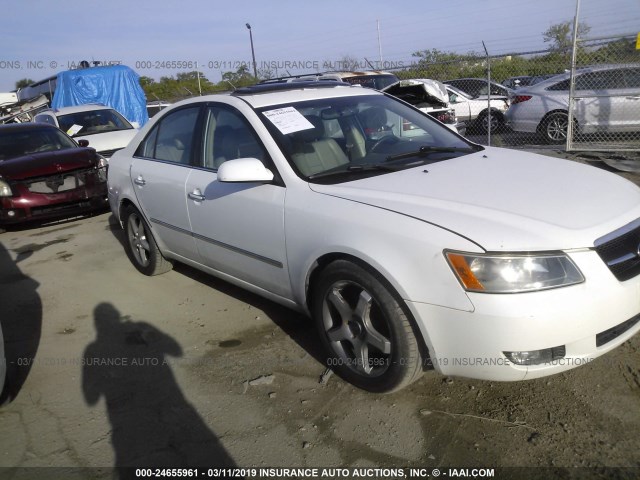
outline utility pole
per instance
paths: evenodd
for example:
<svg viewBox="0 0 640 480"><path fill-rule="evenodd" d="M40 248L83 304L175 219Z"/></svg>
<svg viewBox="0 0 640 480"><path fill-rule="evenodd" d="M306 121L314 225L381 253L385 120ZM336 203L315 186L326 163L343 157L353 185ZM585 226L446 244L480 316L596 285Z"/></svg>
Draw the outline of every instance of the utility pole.
<svg viewBox="0 0 640 480"><path fill-rule="evenodd" d="M258 78L257 73L257 68L256 64L254 46L252 36L252 32L251 27L249 23L246 23L246 26L249 31L250 35L250 39L252 56L254 75L256 82Z"/></svg>

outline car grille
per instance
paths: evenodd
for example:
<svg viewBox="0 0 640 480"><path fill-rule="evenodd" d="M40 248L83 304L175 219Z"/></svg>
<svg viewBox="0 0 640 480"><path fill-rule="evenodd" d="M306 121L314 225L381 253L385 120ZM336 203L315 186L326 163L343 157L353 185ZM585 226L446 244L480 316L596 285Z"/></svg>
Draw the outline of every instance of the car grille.
<svg viewBox="0 0 640 480"><path fill-rule="evenodd" d="M596 252L607 265L616 278L621 281L628 280L640 274L640 218L634 222L596 240L594 244Z"/></svg>
<svg viewBox="0 0 640 480"><path fill-rule="evenodd" d="M599 347L608 343L621 335L635 326L640 320L640 314L622 323L611 328L596 335L596 346Z"/></svg>
<svg viewBox="0 0 640 480"><path fill-rule="evenodd" d="M40 207L36 207L31 209L31 214L33 218L35 218L47 215L48 216L54 214L61 214L68 211L72 211L87 210L94 206L91 200L81 200L83 201L71 202L62 204L58 204L50 206Z"/></svg>
<svg viewBox="0 0 640 480"><path fill-rule="evenodd" d="M50 194L59 193L76 189L85 186L88 178L96 178L97 181L101 181L97 170L93 168L66 173L31 179L25 183L29 191L33 193Z"/></svg>

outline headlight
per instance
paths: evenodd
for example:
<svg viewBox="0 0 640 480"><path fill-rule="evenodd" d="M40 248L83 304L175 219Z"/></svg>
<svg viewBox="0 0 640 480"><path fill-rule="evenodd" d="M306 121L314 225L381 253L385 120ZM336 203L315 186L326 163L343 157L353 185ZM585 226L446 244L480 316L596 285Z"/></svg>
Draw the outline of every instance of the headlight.
<svg viewBox="0 0 640 480"><path fill-rule="evenodd" d="M514 253L510 254L473 254L447 251L445 255L450 265L464 288L468 291L487 293L514 293L534 291L547 289L576 284L584 281L584 277L570 258L565 253L531 254Z"/></svg>
<svg viewBox="0 0 640 480"><path fill-rule="evenodd" d="M9 197L13 195L12 191L9 185L6 181L1 178L0 179L0 197Z"/></svg>
<svg viewBox="0 0 640 480"><path fill-rule="evenodd" d="M96 155L98 159L98 163L97 167L100 168L107 168L109 164L109 162L107 158L99 154L96 154Z"/></svg>

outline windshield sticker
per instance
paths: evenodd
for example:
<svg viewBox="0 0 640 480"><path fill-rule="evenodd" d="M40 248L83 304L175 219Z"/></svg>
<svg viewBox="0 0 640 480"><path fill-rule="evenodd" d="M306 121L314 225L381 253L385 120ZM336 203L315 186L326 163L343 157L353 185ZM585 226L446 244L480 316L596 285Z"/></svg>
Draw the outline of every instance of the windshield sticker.
<svg viewBox="0 0 640 480"><path fill-rule="evenodd" d="M293 107L287 107L263 112L263 113L278 129L284 135L300 131L314 128L314 125L307 120L304 116Z"/></svg>
<svg viewBox="0 0 640 480"><path fill-rule="evenodd" d="M79 132L83 127L82 125L73 124L66 132L69 136L73 136Z"/></svg>

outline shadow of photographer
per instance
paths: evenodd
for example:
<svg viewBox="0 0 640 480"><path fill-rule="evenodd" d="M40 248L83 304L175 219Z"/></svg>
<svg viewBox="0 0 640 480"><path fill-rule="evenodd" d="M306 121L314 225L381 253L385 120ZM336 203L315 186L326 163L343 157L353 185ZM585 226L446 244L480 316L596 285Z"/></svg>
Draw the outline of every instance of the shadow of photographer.
<svg viewBox="0 0 640 480"><path fill-rule="evenodd" d="M23 274L17 264L30 256L32 252L21 253L14 262L11 258L6 248L0 243L0 328L2 332L3 345L0 345L0 371L6 366L6 373L3 385L0 377L0 406L15 400L25 382L34 363L40 341L42 324L42 303L37 290L40 284L28 276ZM4 358L1 354L4 346Z"/></svg>
<svg viewBox="0 0 640 480"><path fill-rule="evenodd" d="M168 357L182 357L182 349L174 339L148 323L123 320L118 310L108 303L101 303L93 310L97 337L85 350L83 360L82 389L86 402L93 406L104 396L111 427L111 440L115 453L115 467L158 468L215 467L235 467L234 462L215 435L185 398L175 380Z"/></svg>

